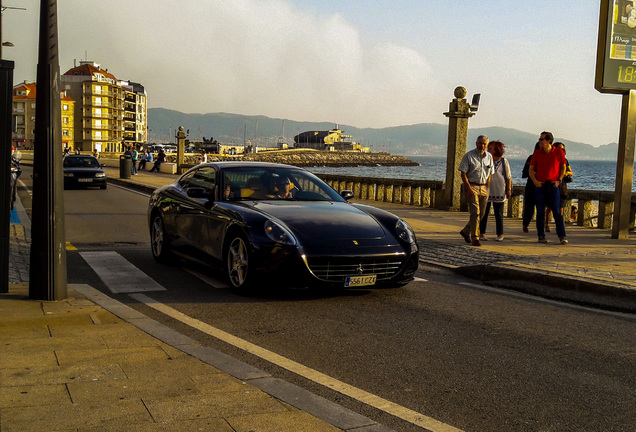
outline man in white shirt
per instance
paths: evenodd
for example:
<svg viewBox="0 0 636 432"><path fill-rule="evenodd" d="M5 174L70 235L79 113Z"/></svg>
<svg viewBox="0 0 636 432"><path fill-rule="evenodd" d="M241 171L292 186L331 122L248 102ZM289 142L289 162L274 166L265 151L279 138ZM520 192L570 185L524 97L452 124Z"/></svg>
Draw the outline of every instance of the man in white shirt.
<svg viewBox="0 0 636 432"><path fill-rule="evenodd" d="M480 135L476 141L476 148L466 153L463 157L459 165L465 193L467 197L470 215L469 221L466 225L460 232L465 241L475 246L481 246L479 239L479 222L483 218L489 194L489 188L490 178L494 171L494 162L491 154L486 151L489 139L484 135Z"/></svg>

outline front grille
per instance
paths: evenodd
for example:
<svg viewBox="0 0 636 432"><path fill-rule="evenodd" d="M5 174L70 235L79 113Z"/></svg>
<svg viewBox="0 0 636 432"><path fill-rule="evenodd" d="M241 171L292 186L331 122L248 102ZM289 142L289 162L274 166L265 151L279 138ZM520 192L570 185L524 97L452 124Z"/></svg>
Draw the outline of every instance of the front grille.
<svg viewBox="0 0 636 432"><path fill-rule="evenodd" d="M377 275L377 280L382 280L389 279L396 275L402 267L403 261L393 256L389 258L345 258L341 257L319 258L308 259L308 266L311 272L319 279L329 282L344 283L345 278L349 276Z"/></svg>

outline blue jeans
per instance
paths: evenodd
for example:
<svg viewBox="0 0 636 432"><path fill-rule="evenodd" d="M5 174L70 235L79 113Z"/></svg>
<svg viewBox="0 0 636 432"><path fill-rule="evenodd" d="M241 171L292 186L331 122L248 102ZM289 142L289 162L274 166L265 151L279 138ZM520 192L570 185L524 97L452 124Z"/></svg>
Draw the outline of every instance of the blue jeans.
<svg viewBox="0 0 636 432"><path fill-rule="evenodd" d="M553 214L559 239L565 239L566 237L564 222L563 218L560 212L560 195L559 188L555 186L552 182L544 182L541 188L536 188L535 193L537 215L536 216L536 223L538 238L545 238L545 208L547 206L553 209Z"/></svg>
<svg viewBox="0 0 636 432"><path fill-rule="evenodd" d="M491 206L491 203L494 209L494 213L496 225L496 232L497 236L503 235L504 227L503 218L504 202L488 202L486 206L485 213L480 222L480 234L485 236L487 225L487 223Z"/></svg>

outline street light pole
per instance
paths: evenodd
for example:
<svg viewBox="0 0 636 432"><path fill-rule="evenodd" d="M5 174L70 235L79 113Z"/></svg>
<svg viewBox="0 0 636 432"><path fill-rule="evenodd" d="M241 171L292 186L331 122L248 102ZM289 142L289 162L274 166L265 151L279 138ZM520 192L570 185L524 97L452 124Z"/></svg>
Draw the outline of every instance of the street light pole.
<svg viewBox="0 0 636 432"><path fill-rule="evenodd" d="M67 277L64 220L63 182L60 91L60 79L58 49L57 1L53 0L40 0L40 22L37 76L36 111L34 154L31 257L30 264L29 298L40 300L61 300L67 297Z"/></svg>

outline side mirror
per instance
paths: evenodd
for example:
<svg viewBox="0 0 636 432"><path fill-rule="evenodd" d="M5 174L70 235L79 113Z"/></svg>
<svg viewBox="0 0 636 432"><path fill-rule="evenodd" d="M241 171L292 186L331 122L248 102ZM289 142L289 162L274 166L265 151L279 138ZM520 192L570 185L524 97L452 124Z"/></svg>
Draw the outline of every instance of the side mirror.
<svg viewBox="0 0 636 432"><path fill-rule="evenodd" d="M342 198L343 198L348 201L354 197L354 192L350 190L342 190L340 194Z"/></svg>

